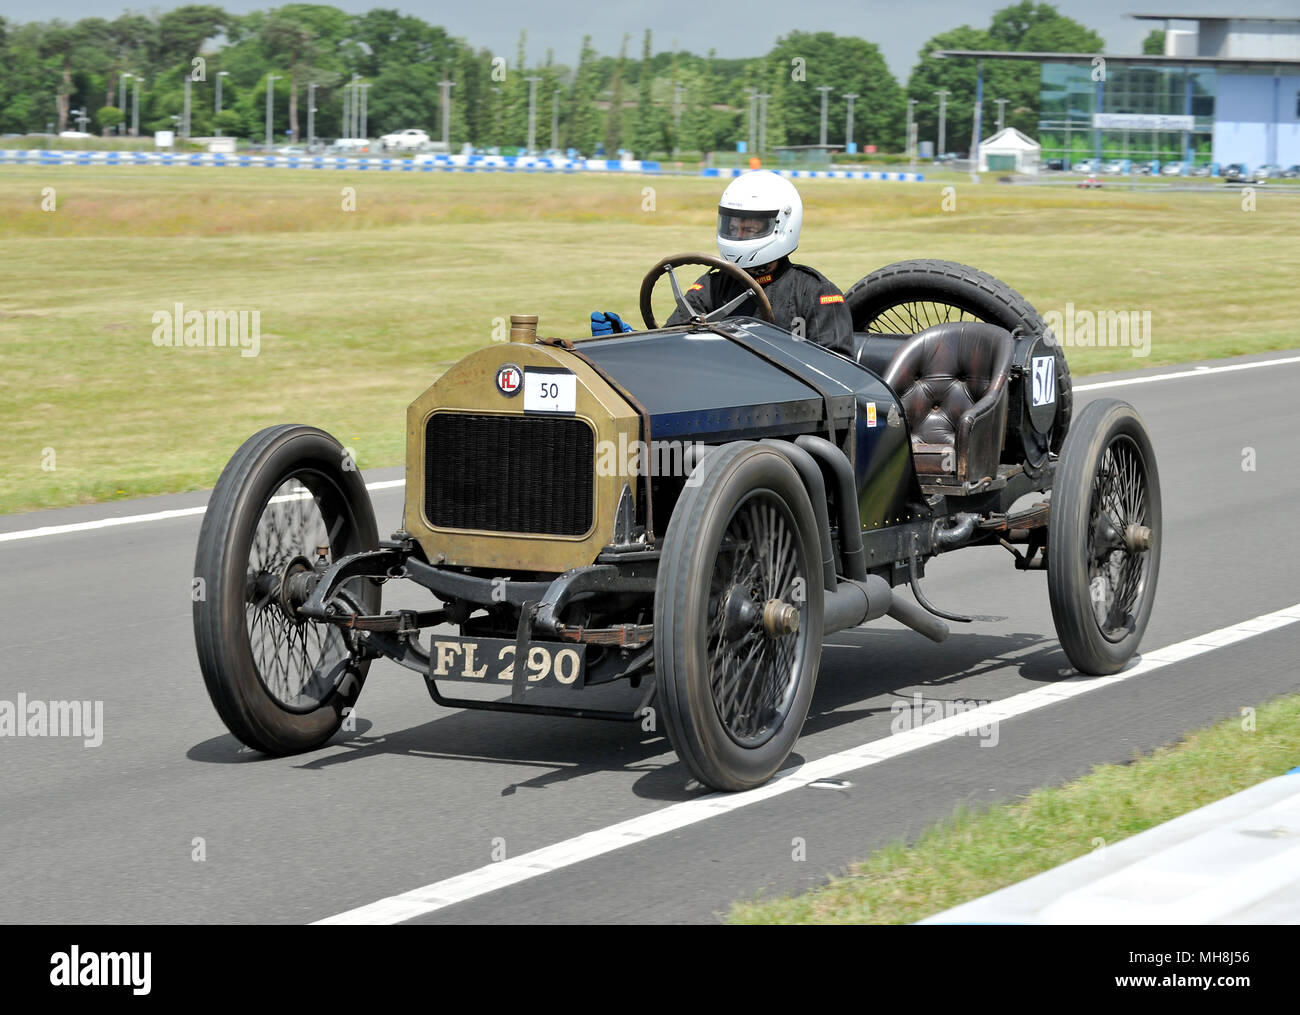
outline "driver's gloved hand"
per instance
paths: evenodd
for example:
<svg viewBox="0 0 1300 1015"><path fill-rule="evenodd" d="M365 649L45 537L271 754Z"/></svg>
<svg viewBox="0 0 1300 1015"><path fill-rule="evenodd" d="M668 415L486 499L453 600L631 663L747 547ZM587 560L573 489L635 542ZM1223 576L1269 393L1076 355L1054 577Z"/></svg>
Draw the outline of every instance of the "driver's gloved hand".
<svg viewBox="0 0 1300 1015"><path fill-rule="evenodd" d="M593 336L603 336L618 333L629 333L635 330L624 322L617 313L596 311L591 313L591 332Z"/></svg>

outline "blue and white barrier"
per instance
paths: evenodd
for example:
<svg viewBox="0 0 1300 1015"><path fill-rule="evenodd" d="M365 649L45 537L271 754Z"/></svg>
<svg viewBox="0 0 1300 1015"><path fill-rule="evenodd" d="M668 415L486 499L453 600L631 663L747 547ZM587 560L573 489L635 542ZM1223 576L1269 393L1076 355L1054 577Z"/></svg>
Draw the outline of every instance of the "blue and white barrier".
<svg viewBox="0 0 1300 1015"><path fill-rule="evenodd" d="M576 159L479 155L419 155L409 158L380 155L271 155L129 151L91 151L0 149L0 164L52 166L97 166L101 165L172 166L356 170L411 172L457 171L504 172L597 172L651 174L661 172L659 162L642 160Z"/></svg>
<svg viewBox="0 0 1300 1015"><path fill-rule="evenodd" d="M410 158L381 155L270 155L128 151L94 151L0 149L0 165L51 166L121 166L220 167L399 172L456 172L557 173L591 172L615 174L660 174L663 170L659 161L554 158L527 156L421 154ZM925 178L917 173L835 170L775 170L792 179L842 179L919 182ZM737 177L747 170L706 168L699 171L703 177Z"/></svg>
<svg viewBox="0 0 1300 1015"><path fill-rule="evenodd" d="M905 172L834 170L786 170L776 169L777 174L794 179L851 179L881 181L920 182L924 180L924 174ZM708 177L738 177L749 170L734 168L708 168L701 170L701 175Z"/></svg>

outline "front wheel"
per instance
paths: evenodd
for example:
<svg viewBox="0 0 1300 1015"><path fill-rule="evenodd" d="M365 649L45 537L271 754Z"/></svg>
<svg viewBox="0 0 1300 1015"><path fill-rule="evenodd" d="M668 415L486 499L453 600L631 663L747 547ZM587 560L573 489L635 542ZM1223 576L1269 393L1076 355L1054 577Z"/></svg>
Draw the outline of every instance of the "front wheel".
<svg viewBox="0 0 1300 1015"><path fill-rule="evenodd" d="M665 538L656 587L654 645L658 696L669 740L692 775L703 784L718 790L745 790L765 783L789 757L807 716L820 662L823 622L823 595L815 519L808 496L795 468L774 448L738 441L712 452L699 466L677 502Z"/></svg>
<svg viewBox="0 0 1300 1015"><path fill-rule="evenodd" d="M193 620L200 668L211 700L230 732L251 748L276 756L304 751L323 745L340 727L346 710L355 704L370 662L358 657L352 635L334 626L300 618L286 590L293 576L378 545L377 528L367 489L343 447L326 432L303 425L282 425L263 430L246 441L229 462L213 491L200 533L195 566ZM341 593L357 611L374 615L380 608L380 588L364 577L347 583Z"/></svg>
<svg viewBox="0 0 1300 1015"><path fill-rule="evenodd" d="M1136 652L1152 611L1162 542L1161 493L1155 456L1147 430L1133 407L1117 399L1100 399L1089 404L1081 413L1065 441L1053 485L1047 552L1049 599L1058 636L1070 662L1083 674L1101 675L1119 672Z"/></svg>

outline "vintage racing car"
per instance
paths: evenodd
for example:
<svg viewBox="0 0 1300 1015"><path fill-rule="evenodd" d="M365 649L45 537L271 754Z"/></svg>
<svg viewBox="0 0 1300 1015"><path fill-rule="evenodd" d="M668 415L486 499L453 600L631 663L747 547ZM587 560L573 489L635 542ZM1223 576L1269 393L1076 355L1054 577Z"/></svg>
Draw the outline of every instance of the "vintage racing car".
<svg viewBox="0 0 1300 1015"><path fill-rule="evenodd" d="M1073 419L1070 377L1063 352L1032 307L1011 288L977 269L939 260L908 261L878 269L846 292L856 331L854 357L842 356L777 327L763 290L737 266L707 254L684 254L659 261L641 284L644 331L578 341L539 337L534 316L514 316L509 340L475 351L450 368L408 407L404 522L390 539L380 539L367 488L338 440L308 425L277 425L252 436L229 461L213 493L198 543L193 617L199 661L210 697L229 730L250 748L275 755L313 750L330 740L355 704L372 661L383 656L421 674L434 701L445 706L558 716L640 720L653 709L691 776L711 788L742 791L768 781L790 755L810 707L825 636L887 615L936 642L966 618L933 607L919 586L930 558L964 546L1001 544L1021 570L1044 570L1057 634L1071 664L1085 674L1115 673L1134 656L1152 609L1161 549L1161 494L1151 441L1137 412L1122 400L1096 399ZM690 305L673 270L687 263L733 274L748 291L707 318ZM381 587L398 579L428 590L426 609L381 610ZM664 276L690 324L659 329L650 296ZM626 681L629 708L596 707L591 688ZM747 299L752 315L727 318Z"/></svg>

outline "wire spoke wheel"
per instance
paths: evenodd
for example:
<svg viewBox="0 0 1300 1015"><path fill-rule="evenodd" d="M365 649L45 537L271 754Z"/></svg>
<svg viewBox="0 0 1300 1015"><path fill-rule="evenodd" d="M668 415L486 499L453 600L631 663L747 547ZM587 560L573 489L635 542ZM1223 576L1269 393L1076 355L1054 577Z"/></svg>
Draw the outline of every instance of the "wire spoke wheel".
<svg viewBox="0 0 1300 1015"><path fill-rule="evenodd" d="M319 502L304 484L305 476L294 476L281 483L260 514L254 533L247 566L245 608L248 640L257 672L268 693L290 712L315 709L337 683L352 648L339 628L298 618L283 606L279 592L281 578L294 561L315 561L317 548L329 546L331 535ZM334 520L335 537L342 524L342 518Z"/></svg>
<svg viewBox="0 0 1300 1015"><path fill-rule="evenodd" d="M806 579L799 553L799 536L789 507L769 490L752 493L735 511L726 529L712 575L707 642L710 688L720 721L734 742L746 747L760 746L773 736L788 716L797 682L801 652L806 651L806 640L794 635L773 635L764 624L764 613L771 614L779 604L791 608L800 622L806 620Z"/></svg>
<svg viewBox="0 0 1300 1015"><path fill-rule="evenodd" d="M365 484L336 440L317 428L285 424L256 433L234 454L215 487L201 529L195 563L196 589L193 617L200 666L210 698L230 732L248 746L268 754L288 754L319 747L335 733L360 693L370 661L358 655L352 637L333 625L304 619L298 612L302 596L289 594L291 579L300 587L326 564L379 545L375 521ZM366 613L379 612L380 588L360 577L339 594L351 609Z"/></svg>
<svg viewBox="0 0 1300 1015"><path fill-rule="evenodd" d="M1066 439L1053 483L1047 550L1049 598L1058 635L1069 659L1080 672L1097 675L1118 672L1136 652L1152 611L1162 543L1161 499L1155 455L1143 422L1130 405L1115 399L1099 399L1086 406Z"/></svg>
<svg viewBox="0 0 1300 1015"><path fill-rule="evenodd" d="M655 607L655 652L657 701L670 742L694 779L717 790L743 790L762 784L789 758L808 712L820 662L823 598L815 516L799 475L779 448L740 440L712 451L697 468L704 479L687 484L675 507L664 540L657 580Z"/></svg>
<svg viewBox="0 0 1300 1015"><path fill-rule="evenodd" d="M1093 486L1089 520L1093 538L1094 554L1089 563L1089 594L1099 629L1107 640L1116 643L1132 631L1136 622L1135 611L1141 600L1150 558L1144 550L1129 548L1125 533L1133 534L1141 546L1142 530L1147 529L1146 469L1141 453L1130 437L1118 437L1105 449Z"/></svg>
<svg viewBox="0 0 1300 1015"><path fill-rule="evenodd" d="M978 315L966 309L949 303L932 300L909 300L884 308L861 329L870 334L907 335L914 334L939 324L953 322L978 322L983 320Z"/></svg>

